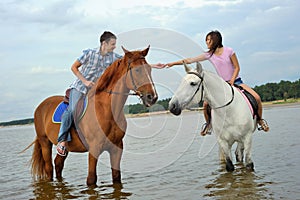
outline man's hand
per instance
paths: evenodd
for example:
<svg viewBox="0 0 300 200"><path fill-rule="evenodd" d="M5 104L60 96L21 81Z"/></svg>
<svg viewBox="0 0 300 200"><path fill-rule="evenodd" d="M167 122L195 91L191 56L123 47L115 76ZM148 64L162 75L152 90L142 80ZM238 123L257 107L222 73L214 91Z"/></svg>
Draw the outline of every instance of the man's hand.
<svg viewBox="0 0 300 200"><path fill-rule="evenodd" d="M95 83L91 81L87 81L87 79L84 83L85 86L89 88L90 88L95 85Z"/></svg>
<svg viewBox="0 0 300 200"><path fill-rule="evenodd" d="M158 64L151 64L151 67L154 68L160 69L165 67L167 65L160 63L156 63Z"/></svg>

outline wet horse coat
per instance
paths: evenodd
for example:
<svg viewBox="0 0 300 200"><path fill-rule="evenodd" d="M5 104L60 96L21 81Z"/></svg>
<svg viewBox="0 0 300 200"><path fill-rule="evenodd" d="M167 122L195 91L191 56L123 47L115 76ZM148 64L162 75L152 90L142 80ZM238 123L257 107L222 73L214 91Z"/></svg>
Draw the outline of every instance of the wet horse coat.
<svg viewBox="0 0 300 200"><path fill-rule="evenodd" d="M181 111L191 102L198 102L204 100L208 102L212 110L211 122L213 131L215 133L220 149L220 156L225 156L226 164L226 168L229 172L234 170L234 166L232 162L231 147L236 141L238 144L235 152L237 161L242 161L244 157L244 151L245 153L246 168L253 170L254 166L251 156L252 139L252 135L256 128L256 119L252 115L251 111L243 96L236 88L231 86L222 79L216 74L203 70L201 65L198 62L196 70L193 70L185 65L185 67L187 74L183 79L180 85L169 103L169 110L176 115L180 115Z"/></svg>
<svg viewBox="0 0 300 200"><path fill-rule="evenodd" d="M87 185L95 185L97 181L96 168L99 155L104 151L108 151L110 155L113 182L117 183L121 182L120 164L123 150L123 138L126 132L127 124L123 110L124 105L131 90L142 99L144 105L149 106L153 105L157 99L157 94L151 76L151 66L146 62L145 57L149 51L149 47L141 51L129 51L123 48L125 54L123 58L116 61L106 69L104 73L94 86L89 91L87 95L89 102L85 114L80 121L75 121L75 126L70 131L72 139L67 145L68 152L89 152ZM34 149L31 162L32 170L32 174L36 177L53 180L52 149L53 144L57 144L57 138L60 125L52 122L52 116L55 109L59 103L63 101L63 96L53 96L44 100L36 109L34 115L34 123L37 135L34 143ZM55 164L56 178L62 179L62 171L66 157L62 157L57 155L55 159ZM84 138L84 144L80 139L76 130L80 130Z"/></svg>

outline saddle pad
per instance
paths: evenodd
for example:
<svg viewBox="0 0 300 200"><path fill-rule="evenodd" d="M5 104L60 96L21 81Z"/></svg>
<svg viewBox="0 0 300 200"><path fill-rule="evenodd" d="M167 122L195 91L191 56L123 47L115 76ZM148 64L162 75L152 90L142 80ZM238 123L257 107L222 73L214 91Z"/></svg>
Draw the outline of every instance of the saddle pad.
<svg viewBox="0 0 300 200"><path fill-rule="evenodd" d="M67 103L63 102L61 102L57 107L55 110L53 115L52 118L53 123L61 123L61 117L65 110L67 109L68 105Z"/></svg>
<svg viewBox="0 0 300 200"><path fill-rule="evenodd" d="M52 118L52 122L55 123L61 123L61 119L64 112L67 108L69 104L64 102L63 100L56 108L53 114ZM79 120L84 116L88 103L88 99L86 98L85 97L84 104L84 105L82 113L80 115Z"/></svg>
<svg viewBox="0 0 300 200"><path fill-rule="evenodd" d="M254 119L255 116L258 116L258 105L256 100L249 92L245 90L241 87L239 85L238 89L244 98L248 105L250 109Z"/></svg>

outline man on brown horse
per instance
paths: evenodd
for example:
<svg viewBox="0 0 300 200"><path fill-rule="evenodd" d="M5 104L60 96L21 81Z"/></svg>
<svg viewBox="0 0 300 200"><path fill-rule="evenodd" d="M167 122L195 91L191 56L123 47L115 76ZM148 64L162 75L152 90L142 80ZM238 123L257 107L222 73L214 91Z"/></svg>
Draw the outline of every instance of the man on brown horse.
<svg viewBox="0 0 300 200"><path fill-rule="evenodd" d="M69 133L70 128L73 122L73 112L75 111L77 103L85 94L87 94L88 89L92 87L97 79L103 74L104 70L116 60L122 57L122 56L115 53L113 51L116 47L116 41L117 37L112 33L106 30L100 37L100 47L93 49L84 50L82 55L77 59L76 59L71 68L72 72L74 73L77 78L70 86L69 105L67 109L62 116L60 129L58 137L57 153L62 156L66 156L67 151L66 146L66 142L71 141L71 137ZM164 65L159 63L157 64L152 64L151 67L160 68ZM79 71L80 66L81 70Z"/></svg>
<svg viewBox="0 0 300 200"><path fill-rule="evenodd" d="M71 137L69 133L69 130L73 122L73 113L75 110L78 100L87 93L88 89L94 85L96 80L101 76L106 68L116 60L123 57L113 52L116 47L116 41L117 37L112 33L106 30L100 37L100 47L94 49L90 49L84 50L82 55L77 59L76 59L71 68L72 72L74 73L77 78L70 86L69 106L62 116L61 125L58 137L57 153L62 156L66 156L67 151L66 148L66 142L71 140ZM81 70L79 71L80 66Z"/></svg>

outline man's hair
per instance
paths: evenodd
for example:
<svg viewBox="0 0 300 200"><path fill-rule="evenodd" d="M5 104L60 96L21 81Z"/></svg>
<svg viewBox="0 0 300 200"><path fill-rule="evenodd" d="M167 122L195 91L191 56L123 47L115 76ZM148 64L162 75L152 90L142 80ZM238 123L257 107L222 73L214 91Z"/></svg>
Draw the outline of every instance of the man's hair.
<svg viewBox="0 0 300 200"><path fill-rule="evenodd" d="M103 41L108 42L111 40L109 39L117 39L117 37L112 33L108 31L105 31L100 37L100 43L101 45Z"/></svg>

